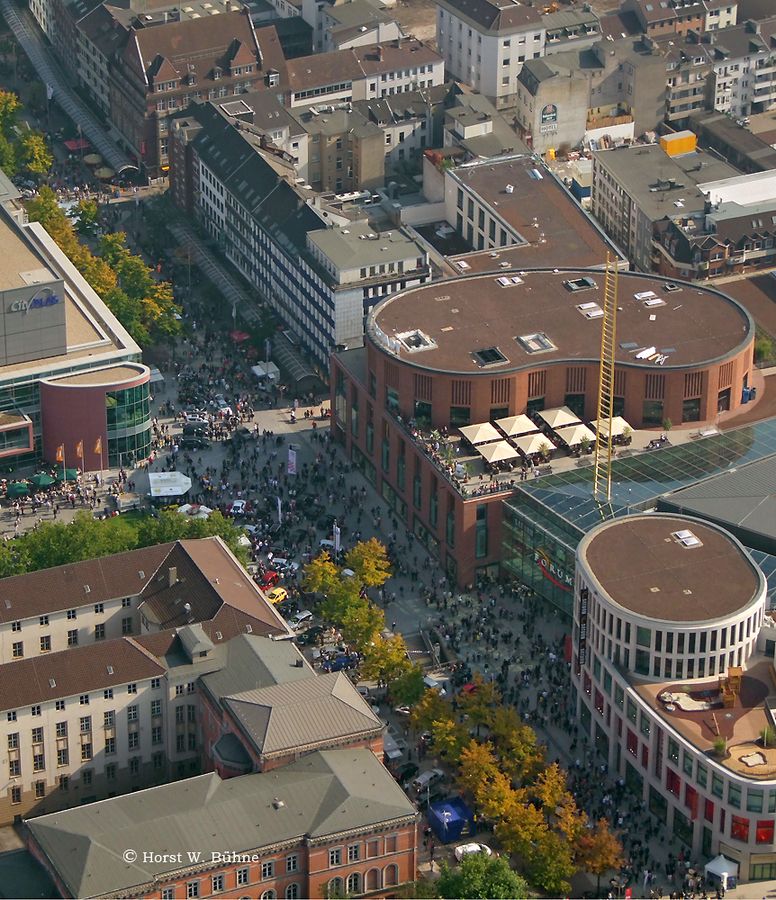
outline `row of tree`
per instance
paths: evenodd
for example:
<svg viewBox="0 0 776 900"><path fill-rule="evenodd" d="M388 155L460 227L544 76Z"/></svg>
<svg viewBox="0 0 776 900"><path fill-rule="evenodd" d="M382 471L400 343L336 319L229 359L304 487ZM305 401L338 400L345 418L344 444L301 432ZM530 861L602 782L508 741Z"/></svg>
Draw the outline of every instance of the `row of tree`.
<svg viewBox="0 0 776 900"><path fill-rule="evenodd" d="M344 565L337 565L325 551L305 566L304 588L321 596L319 611L323 619L338 627L343 636L343 640L363 655L360 672L362 679L375 681L388 688L395 702L413 704L421 697L425 689L422 670L410 660L405 642L401 635L387 633L384 612L368 597L368 590L381 588L391 575L391 568L384 545L373 539L358 543L344 555Z"/></svg>
<svg viewBox="0 0 776 900"><path fill-rule="evenodd" d="M45 174L51 169L53 158L45 137L42 133L28 128L26 123L19 124L18 119L22 106L18 96L12 92L0 90L0 167L9 178L24 172L39 176Z"/></svg>
<svg viewBox="0 0 776 900"><path fill-rule="evenodd" d="M436 750L456 771L457 782L462 792L472 803L479 817L491 823L502 849L516 861L530 883L553 897L567 895L574 872L585 871L600 876L609 870L619 868L623 861L622 846L604 818L593 824L577 805L567 783L567 774L557 763L547 764L545 749L538 741L535 732L523 722L515 709L504 704L496 686L477 677L473 690L460 696L457 710L435 690L428 691L413 711L411 720L414 728L432 732Z"/></svg>
<svg viewBox="0 0 776 900"><path fill-rule="evenodd" d="M126 235L122 232L106 234L99 239L96 255L79 238L74 222L60 206L54 192L45 185L36 197L26 205L29 219L41 224L132 336L142 346L161 338L172 338L180 332L180 311L175 301L170 283L157 281L143 259L129 250L126 244ZM93 228L98 219L98 208L94 200L81 201L75 210L79 228L83 231Z"/></svg>
<svg viewBox="0 0 776 900"><path fill-rule="evenodd" d="M245 562L245 550L238 542L242 532L231 522L216 511L207 519L194 519L166 509L158 517L148 516L138 520L119 520L118 527L115 519L97 520L87 511L79 512L70 523L46 522L10 541L0 542L0 578L113 554L176 540L220 536L240 559Z"/></svg>

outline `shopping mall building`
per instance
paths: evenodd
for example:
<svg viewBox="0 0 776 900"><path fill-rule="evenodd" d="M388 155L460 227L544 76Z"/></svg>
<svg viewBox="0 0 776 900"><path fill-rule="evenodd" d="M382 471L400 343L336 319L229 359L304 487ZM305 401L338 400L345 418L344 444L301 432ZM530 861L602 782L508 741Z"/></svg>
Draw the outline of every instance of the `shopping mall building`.
<svg viewBox="0 0 776 900"><path fill-rule="evenodd" d="M776 726L773 652L765 653L765 635L774 631L774 623L766 614L766 579L745 548L724 529L692 517L654 513L632 515L598 525L585 535L576 551L572 648L572 680L581 729L607 764L669 829L693 860L720 854L737 863L741 880L763 880L776 878L776 745L761 733Z"/></svg>
<svg viewBox="0 0 776 900"><path fill-rule="evenodd" d="M141 349L40 225L24 221L24 211L14 204L12 186L4 178L0 184L0 407L0 467L7 471L24 464L56 463L59 448L64 446L64 465L90 471L140 460L148 455L150 448L149 368L141 364Z"/></svg>
<svg viewBox="0 0 776 900"><path fill-rule="evenodd" d="M526 271L502 270L434 283L400 292L380 303L368 314L364 347L333 354L331 375L333 433L371 483L457 583L465 586L483 575L498 576L502 553L503 502L515 494L521 482L490 483L451 464L461 449L458 428L566 405L585 423L596 418L604 273L593 269L542 269ZM636 274L620 273L614 411L636 428L661 428L666 418L676 423L713 423L719 412L738 409L749 385L753 365L754 323L745 309L718 290ZM554 576L569 596L573 565L566 560Z"/></svg>

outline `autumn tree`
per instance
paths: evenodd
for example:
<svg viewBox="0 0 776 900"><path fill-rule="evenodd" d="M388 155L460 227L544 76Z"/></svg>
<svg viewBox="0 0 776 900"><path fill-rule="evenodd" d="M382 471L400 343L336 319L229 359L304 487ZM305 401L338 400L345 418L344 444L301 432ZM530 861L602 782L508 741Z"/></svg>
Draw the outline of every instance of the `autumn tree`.
<svg viewBox="0 0 776 900"><path fill-rule="evenodd" d="M489 725L490 740L498 755L501 768L517 785L532 781L544 767L544 748L539 744L534 730L523 722L514 707L499 705L492 713Z"/></svg>
<svg viewBox="0 0 776 900"><path fill-rule="evenodd" d="M452 706L449 700L441 696L438 690L427 690L413 709L410 718L410 723L415 730L422 731L431 730L434 722L446 719L454 719L454 714Z"/></svg>
<svg viewBox="0 0 776 900"><path fill-rule="evenodd" d="M512 870L507 858L489 856L483 853L465 855L459 866L452 868L446 863L442 864L440 877L437 883L437 890L440 897L445 898L505 898L505 900L523 900L529 896L527 882Z"/></svg>
<svg viewBox="0 0 776 900"><path fill-rule="evenodd" d="M600 894L600 886L601 876L611 870L619 870L624 863L624 855L622 846L616 835L610 830L609 823L605 818L601 818L592 828L585 829L576 842L576 865L580 870L596 875L597 879L596 893Z"/></svg>
<svg viewBox="0 0 776 900"><path fill-rule="evenodd" d="M24 168L32 174L41 175L48 173L53 165L53 157L45 137L42 133L35 131L26 131L19 139L20 161Z"/></svg>
<svg viewBox="0 0 776 900"><path fill-rule="evenodd" d="M374 537L366 541L359 542L345 554L345 566L354 572L354 577L358 584L369 588L382 586L391 575L391 567L385 546Z"/></svg>
<svg viewBox="0 0 776 900"><path fill-rule="evenodd" d="M459 703L461 711L468 716L470 721L476 727L478 735L481 726L490 724L495 710L502 706L502 700L500 692L494 683L486 681L478 672L472 680L472 689L461 694Z"/></svg>
<svg viewBox="0 0 776 900"><path fill-rule="evenodd" d="M363 661L361 667L361 674L364 679L377 681L382 685L389 686L414 667L408 656L406 645L401 635L393 635L389 637L380 636L365 648Z"/></svg>
<svg viewBox="0 0 776 900"><path fill-rule="evenodd" d="M463 792L473 798L483 797L487 791L488 785L494 782L499 773L498 762L490 746L472 739L468 744L463 747L460 754L457 784Z"/></svg>

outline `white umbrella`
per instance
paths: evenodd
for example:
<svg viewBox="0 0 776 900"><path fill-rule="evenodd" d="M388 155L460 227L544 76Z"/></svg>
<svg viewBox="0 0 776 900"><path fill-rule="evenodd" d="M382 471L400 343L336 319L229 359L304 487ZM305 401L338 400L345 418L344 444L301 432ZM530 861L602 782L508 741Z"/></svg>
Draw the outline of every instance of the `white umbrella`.
<svg viewBox="0 0 776 900"><path fill-rule="evenodd" d="M495 425L508 436L515 436L535 432L538 430L536 425L529 417L524 414L499 419L495 421Z"/></svg>
<svg viewBox="0 0 776 900"><path fill-rule="evenodd" d="M502 439L502 436L491 423L487 422L478 424L461 427L458 431L473 445L494 441Z"/></svg>
<svg viewBox="0 0 776 900"><path fill-rule="evenodd" d="M542 452L548 447L551 449L556 449L556 445L543 434L532 434L528 435L519 436L513 439L514 445L527 456Z"/></svg>
<svg viewBox="0 0 776 900"><path fill-rule="evenodd" d="M557 436L563 440L569 446L576 446L586 439L591 443L596 441L596 434L583 424L578 424L556 429Z"/></svg>
<svg viewBox="0 0 776 900"><path fill-rule="evenodd" d="M498 442L477 447L477 450L488 462L493 463L514 458L518 456L517 452L504 440Z"/></svg>
<svg viewBox="0 0 776 900"><path fill-rule="evenodd" d="M179 506L177 510L180 513L186 515L191 515L194 507L190 504L184 504Z"/></svg>
<svg viewBox="0 0 776 900"><path fill-rule="evenodd" d="M619 416L614 416L611 422L611 432L612 436L621 436L627 428L632 431L631 427L623 417ZM598 419L591 423L596 430L598 432L605 436L608 432L609 426L608 420L600 420L600 426Z"/></svg>
<svg viewBox="0 0 776 900"><path fill-rule="evenodd" d="M550 428L555 429L579 423L580 419L573 411L566 406L540 411L538 414L542 419Z"/></svg>

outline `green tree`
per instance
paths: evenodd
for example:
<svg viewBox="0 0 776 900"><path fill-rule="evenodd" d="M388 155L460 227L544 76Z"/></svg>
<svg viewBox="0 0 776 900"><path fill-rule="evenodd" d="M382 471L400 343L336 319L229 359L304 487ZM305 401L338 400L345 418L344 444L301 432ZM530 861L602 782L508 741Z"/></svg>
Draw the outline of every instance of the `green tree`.
<svg viewBox="0 0 776 900"><path fill-rule="evenodd" d="M47 522L28 532L19 540L23 541L23 550L29 561L29 570L35 570L62 565L72 562L100 557L133 549L134 543L131 536L119 529L106 527L106 523L94 519L90 513L83 511L77 513L70 524Z"/></svg>
<svg viewBox="0 0 776 900"><path fill-rule="evenodd" d="M17 114L21 108L21 103L17 94L9 91L0 90L0 130L7 136L9 136Z"/></svg>
<svg viewBox="0 0 776 900"><path fill-rule="evenodd" d="M419 701L426 691L426 686L423 679L423 671L419 666L413 665L410 669L394 680L390 686L390 694L394 702L399 705L405 705L412 707Z"/></svg>
<svg viewBox="0 0 776 900"><path fill-rule="evenodd" d="M77 223L77 230L82 234L90 235L94 234L99 224L99 208L97 202L93 200L86 199L80 201L75 208Z"/></svg>
<svg viewBox="0 0 776 900"><path fill-rule="evenodd" d="M15 146L11 142L6 135L0 132L0 167L9 178L18 173L19 167L18 159Z"/></svg>
<svg viewBox="0 0 776 900"><path fill-rule="evenodd" d="M195 519L182 515L175 510L163 510L158 517L146 517L140 523L137 530L137 546L142 547L186 539L193 539L217 536L223 539L232 552L243 562L247 562L246 549L238 543L242 533L240 529L218 511L213 512L207 519Z"/></svg>
<svg viewBox="0 0 776 900"><path fill-rule="evenodd" d="M45 137L42 133L34 131L27 131L19 139L22 165L31 173L41 175L48 173L53 165L53 158Z"/></svg>
<svg viewBox="0 0 776 900"><path fill-rule="evenodd" d="M440 898L505 898L505 900L525 900L529 895L527 882L512 870L507 859L503 857L489 857L482 853L465 855L458 867L452 868L446 863L442 864L440 877L437 883L437 888Z"/></svg>
<svg viewBox="0 0 776 900"><path fill-rule="evenodd" d="M436 882L422 878L416 881L407 883L398 887L395 893L402 900L435 900L440 897Z"/></svg>

